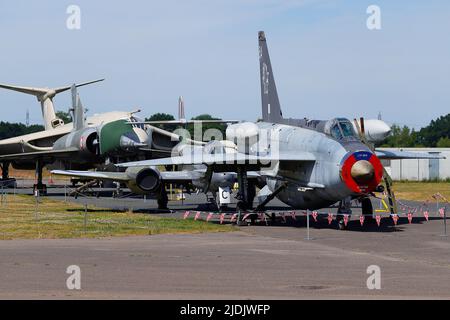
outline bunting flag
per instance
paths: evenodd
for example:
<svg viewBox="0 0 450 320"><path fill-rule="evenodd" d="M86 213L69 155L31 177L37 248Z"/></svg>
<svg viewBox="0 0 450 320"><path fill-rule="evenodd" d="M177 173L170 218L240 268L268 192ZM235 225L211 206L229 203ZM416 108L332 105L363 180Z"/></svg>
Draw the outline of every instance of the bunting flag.
<svg viewBox="0 0 450 320"><path fill-rule="evenodd" d="M330 212L328 215L328 223L330 226L333 220L333 216Z"/></svg>
<svg viewBox="0 0 450 320"><path fill-rule="evenodd" d="M394 220L394 225L397 225L398 221L399 218L397 214L393 214L392 216L393 222Z"/></svg>
<svg viewBox="0 0 450 320"><path fill-rule="evenodd" d="M261 216L260 220L266 223L267 226L267 221L265 213L262 213L260 214Z"/></svg>
<svg viewBox="0 0 450 320"><path fill-rule="evenodd" d="M446 217L445 216L445 208L444 207L439 209L439 214L441 217L442 218Z"/></svg>
<svg viewBox="0 0 450 320"><path fill-rule="evenodd" d="M381 216L380 215L376 215L376 221L379 228L381 224Z"/></svg>
<svg viewBox="0 0 450 320"><path fill-rule="evenodd" d="M428 211L424 211L423 214L427 222L428 220L429 222L429 212Z"/></svg>
<svg viewBox="0 0 450 320"><path fill-rule="evenodd" d="M409 224L412 224L413 219L413 215L410 211L408 214L408 218Z"/></svg>
<svg viewBox="0 0 450 320"><path fill-rule="evenodd" d="M190 213L190 211L186 211L183 217L183 219L187 219L189 217Z"/></svg>
<svg viewBox="0 0 450 320"><path fill-rule="evenodd" d="M344 216L344 225L347 227L349 220L349 216L350 215L346 214Z"/></svg>
<svg viewBox="0 0 450 320"><path fill-rule="evenodd" d="M291 212L291 216L294 221L296 221L296 213L295 212Z"/></svg>
<svg viewBox="0 0 450 320"><path fill-rule="evenodd" d="M207 217L206 221L209 222L213 216L213 213L209 213Z"/></svg>
<svg viewBox="0 0 450 320"><path fill-rule="evenodd" d="M236 221L238 215L237 214L233 214L233 215L230 221L232 223Z"/></svg>
<svg viewBox="0 0 450 320"><path fill-rule="evenodd" d="M317 211L313 211L315 212L312 212L312 216L315 222L319 221L317 220L318 216L318 212Z"/></svg>
<svg viewBox="0 0 450 320"><path fill-rule="evenodd" d="M196 221L201 218L201 212L197 212L194 219Z"/></svg>
<svg viewBox="0 0 450 320"><path fill-rule="evenodd" d="M361 215L359 221L360 219L360 223L362 227L364 224L365 219L364 215Z"/></svg>
<svg viewBox="0 0 450 320"><path fill-rule="evenodd" d="M220 224L223 224L224 223L225 213L222 213L220 216Z"/></svg>
<svg viewBox="0 0 450 320"><path fill-rule="evenodd" d="M282 213L281 216L283 220L284 223L288 222L287 221L284 213Z"/></svg>

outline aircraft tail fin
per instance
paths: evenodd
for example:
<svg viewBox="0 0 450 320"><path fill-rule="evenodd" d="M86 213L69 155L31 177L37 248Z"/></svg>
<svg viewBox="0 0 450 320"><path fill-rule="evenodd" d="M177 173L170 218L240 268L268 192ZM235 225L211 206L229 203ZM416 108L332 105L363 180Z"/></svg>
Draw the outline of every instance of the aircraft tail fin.
<svg viewBox="0 0 450 320"><path fill-rule="evenodd" d="M184 100L183 96L180 96L179 99L178 117L179 122L180 121L184 121L186 120L185 113L185 107Z"/></svg>
<svg viewBox="0 0 450 320"><path fill-rule="evenodd" d="M44 125L46 130L52 129L64 124L64 122L57 118L53 102L53 98L58 94L66 91L71 89L71 86L62 87L56 88L42 88L28 87L16 86L4 84L0 84L0 88L1 88L18 92L35 96L41 104L41 107L44 120ZM99 80L91 81L75 85L76 87L80 87L103 81L106 79L101 79Z"/></svg>
<svg viewBox="0 0 450 320"><path fill-rule="evenodd" d="M73 131L77 131L83 129L85 126L85 118L84 109L81 102L79 94L78 94L76 85L75 84L71 87L72 97L73 119Z"/></svg>
<svg viewBox="0 0 450 320"><path fill-rule="evenodd" d="M261 80L262 113L263 121L267 122L278 123L283 123L283 118L282 113L275 82L268 50L265 33L261 30L258 35L259 45L260 70Z"/></svg>

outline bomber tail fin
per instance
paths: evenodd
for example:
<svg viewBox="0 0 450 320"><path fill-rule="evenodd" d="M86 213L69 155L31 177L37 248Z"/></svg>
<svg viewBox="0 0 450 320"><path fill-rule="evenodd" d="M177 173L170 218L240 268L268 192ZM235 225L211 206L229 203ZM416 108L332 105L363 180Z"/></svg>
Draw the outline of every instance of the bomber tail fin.
<svg viewBox="0 0 450 320"><path fill-rule="evenodd" d="M64 124L61 120L56 117L55 110L53 102L53 98L58 94L66 91L71 89L71 86L62 87L56 88L41 88L25 87L15 86L4 84L0 84L0 88L19 92L31 95L36 96L41 105L44 122L45 129L48 130L52 129ZM75 85L76 87L80 87L99 82L104 81L104 79L100 79Z"/></svg>
<svg viewBox="0 0 450 320"><path fill-rule="evenodd" d="M277 91L268 50L265 33L261 30L258 35L259 43L260 73L261 77L261 86L262 108L262 113L263 121L267 122L278 123L283 123L283 118L280 104Z"/></svg>

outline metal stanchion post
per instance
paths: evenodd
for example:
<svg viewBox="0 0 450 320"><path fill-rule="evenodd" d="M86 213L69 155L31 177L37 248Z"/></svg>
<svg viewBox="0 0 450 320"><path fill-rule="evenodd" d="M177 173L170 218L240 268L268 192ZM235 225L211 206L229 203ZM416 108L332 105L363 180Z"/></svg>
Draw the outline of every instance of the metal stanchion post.
<svg viewBox="0 0 450 320"><path fill-rule="evenodd" d="M37 189L35 192L35 220L38 221L38 217L39 201L39 192Z"/></svg>
<svg viewBox="0 0 450 320"><path fill-rule="evenodd" d="M87 214L88 206L86 202L85 205L84 220L84 232L86 236L87 230Z"/></svg>
<svg viewBox="0 0 450 320"><path fill-rule="evenodd" d="M444 209L444 237L447 237L447 229L446 222L447 218L446 213L447 209L446 211L446 206Z"/></svg>
<svg viewBox="0 0 450 320"><path fill-rule="evenodd" d="M309 241L310 239L310 223L309 210L306 211L307 217L307 239L305 239Z"/></svg>

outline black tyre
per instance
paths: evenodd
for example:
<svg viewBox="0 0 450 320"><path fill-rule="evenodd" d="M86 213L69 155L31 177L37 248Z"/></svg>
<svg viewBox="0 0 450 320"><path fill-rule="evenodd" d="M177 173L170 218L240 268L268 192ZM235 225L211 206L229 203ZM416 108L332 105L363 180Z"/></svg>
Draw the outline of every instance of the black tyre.
<svg viewBox="0 0 450 320"><path fill-rule="evenodd" d="M362 213L364 216L366 221L371 222L375 221L374 220L373 215L373 206L371 201L370 198L365 198L361 200L362 208Z"/></svg>

